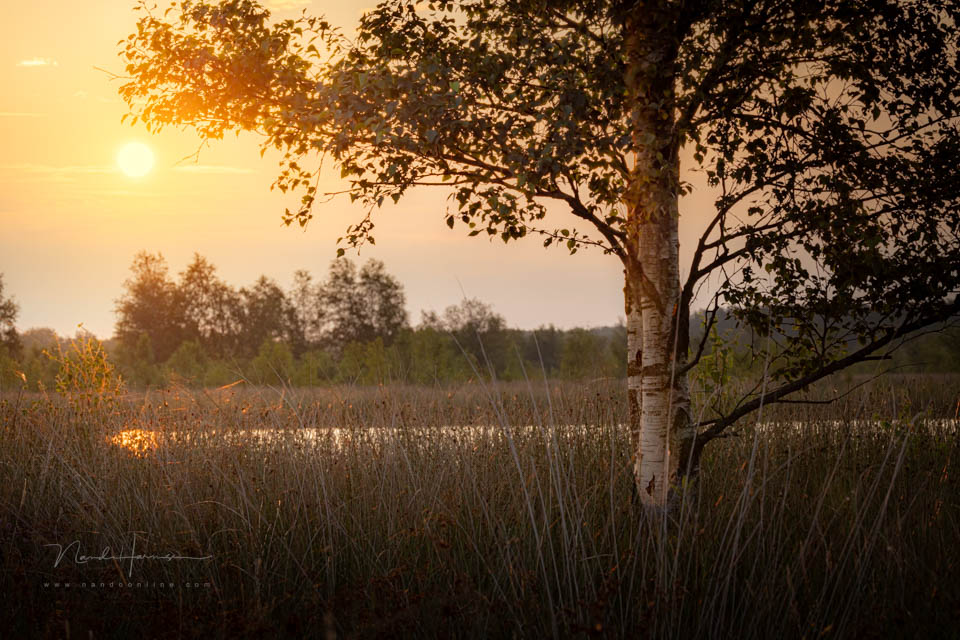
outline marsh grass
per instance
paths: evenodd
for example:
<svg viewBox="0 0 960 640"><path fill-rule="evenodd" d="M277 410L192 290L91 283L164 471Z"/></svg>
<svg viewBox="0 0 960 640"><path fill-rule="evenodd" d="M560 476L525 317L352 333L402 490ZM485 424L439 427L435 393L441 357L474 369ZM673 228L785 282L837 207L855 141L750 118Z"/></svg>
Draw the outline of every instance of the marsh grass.
<svg viewBox="0 0 960 640"><path fill-rule="evenodd" d="M176 390L133 395L109 406L71 403L57 396L5 396L0 405L0 501L5 637L619 637L634 638L955 637L960 627L960 450L956 418L957 378L912 377L879 380L832 404L765 408L762 424L747 422L707 449L699 485L671 516L648 514L635 502L629 473L629 437L621 383L473 385L445 390L392 386L375 388ZM55 568L56 547L77 540L84 553L130 552L135 534L138 553L213 556L205 561L74 562L70 554ZM141 446L121 447L110 440L137 429Z"/></svg>

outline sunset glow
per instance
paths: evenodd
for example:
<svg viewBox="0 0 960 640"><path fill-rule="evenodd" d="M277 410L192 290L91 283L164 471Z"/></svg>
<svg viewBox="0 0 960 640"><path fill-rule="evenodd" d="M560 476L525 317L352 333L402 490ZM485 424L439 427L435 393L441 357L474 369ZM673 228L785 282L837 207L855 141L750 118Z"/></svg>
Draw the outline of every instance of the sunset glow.
<svg viewBox="0 0 960 640"><path fill-rule="evenodd" d="M316 207L315 217L305 230L287 228L280 220L285 208L298 209L301 196L271 189L282 153L269 148L261 159L261 139L254 134L232 135L202 147L195 132L172 127L149 132L141 121L134 123L117 91L127 63L118 56L117 42L136 30L135 0L49 3L12 3L0 24L0 78L5 89L0 104L0 220L5 226L0 238L0 267L7 293L19 306L18 331L47 326L62 335L73 335L79 322L102 339L113 336L116 320L114 309L134 255L140 250L163 254L175 278L196 252L212 261L225 281L238 288L266 275L286 287L298 268L322 275L338 250L337 237L367 214L363 205L343 195ZM509 245L470 238L444 224L448 193L442 188L424 188L376 213L376 244L365 247L359 261L378 258L404 284L411 320L416 323L422 311L441 310L468 297L482 299L516 326L533 328L546 323L564 327L613 325L623 312L622 286L606 286L622 277L622 267L599 251L584 251L571 258L562 251L545 250L536 238ZM348 34L356 29L361 11L377 3L349 0L345 2L312 2L308 8ZM272 20L295 19L308 2L268 0ZM347 187L338 167L326 162L317 188L322 192L337 192ZM685 247L695 246L695 238L681 240Z"/></svg>
<svg viewBox="0 0 960 640"><path fill-rule="evenodd" d="M141 177L150 172L155 163L153 151L146 145L138 142L132 142L123 146L119 151L117 155L117 165L124 174L130 177Z"/></svg>

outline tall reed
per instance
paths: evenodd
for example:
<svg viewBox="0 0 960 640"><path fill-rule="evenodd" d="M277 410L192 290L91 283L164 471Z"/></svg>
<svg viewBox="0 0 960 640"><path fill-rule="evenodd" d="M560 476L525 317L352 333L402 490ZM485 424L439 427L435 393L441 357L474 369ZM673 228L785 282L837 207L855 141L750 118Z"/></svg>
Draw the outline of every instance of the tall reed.
<svg viewBox="0 0 960 640"><path fill-rule="evenodd" d="M621 383L473 385L455 388L230 389L200 392L178 389L135 395L96 410L51 396L5 397L0 403L0 527L5 605L0 616L7 637L238 637L534 637L765 638L905 636L952 637L960 622L960 504L957 479L958 431L942 380L916 379L914 388L878 380L832 406L765 408L764 423L745 423L706 450L699 491L670 515L651 516L633 499ZM135 538L138 552L212 558L202 561L74 562L70 555L54 568L57 546L77 540L86 553L129 552Z"/></svg>

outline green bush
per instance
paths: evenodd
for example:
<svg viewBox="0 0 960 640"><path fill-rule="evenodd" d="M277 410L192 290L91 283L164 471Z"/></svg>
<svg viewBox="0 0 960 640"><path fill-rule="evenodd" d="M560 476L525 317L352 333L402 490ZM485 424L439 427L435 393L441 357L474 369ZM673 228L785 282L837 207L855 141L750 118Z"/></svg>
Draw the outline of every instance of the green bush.
<svg viewBox="0 0 960 640"><path fill-rule="evenodd" d="M280 383L289 384L294 372L294 359L290 348L284 343L267 339L261 344L257 356L251 361L249 369L249 379L256 384L275 384Z"/></svg>

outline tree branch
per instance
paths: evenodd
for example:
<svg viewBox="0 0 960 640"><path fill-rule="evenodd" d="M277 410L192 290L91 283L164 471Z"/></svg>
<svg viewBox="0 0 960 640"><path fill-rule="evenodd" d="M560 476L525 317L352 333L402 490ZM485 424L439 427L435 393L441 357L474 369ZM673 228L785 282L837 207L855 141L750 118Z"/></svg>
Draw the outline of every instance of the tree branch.
<svg viewBox="0 0 960 640"><path fill-rule="evenodd" d="M882 337L864 346L849 356L839 359L773 391L762 395L748 402L741 404L726 416L699 424L698 427L710 426L697 437L697 446L702 448L704 444L721 433L728 427L744 416L767 404L779 403L785 396L800 390L825 377L858 362L899 338L933 323L945 321L960 312L960 297L942 312L933 316L922 317L911 322L902 324L899 328L890 330Z"/></svg>

